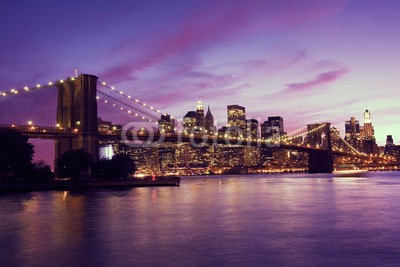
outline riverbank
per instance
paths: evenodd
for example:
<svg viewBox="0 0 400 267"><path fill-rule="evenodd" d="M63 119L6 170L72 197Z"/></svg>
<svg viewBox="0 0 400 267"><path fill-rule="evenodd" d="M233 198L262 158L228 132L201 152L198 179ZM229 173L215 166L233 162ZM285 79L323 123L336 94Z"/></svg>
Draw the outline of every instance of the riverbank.
<svg viewBox="0 0 400 267"><path fill-rule="evenodd" d="M139 187L162 186L179 186L180 182L180 177L174 176L169 177L146 177L142 179L133 179L117 181L113 180L97 181L84 181L58 180L50 182L34 184L35 183L24 183L2 184L0 186L0 193L15 192L43 191L51 190L64 191L86 190L90 189L105 188L120 188Z"/></svg>

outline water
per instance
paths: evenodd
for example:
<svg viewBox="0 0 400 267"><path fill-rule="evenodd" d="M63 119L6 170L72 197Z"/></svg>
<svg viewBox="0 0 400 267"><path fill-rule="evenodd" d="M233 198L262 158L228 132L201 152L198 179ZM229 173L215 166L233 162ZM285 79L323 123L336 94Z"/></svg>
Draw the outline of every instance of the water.
<svg viewBox="0 0 400 267"><path fill-rule="evenodd" d="M0 195L0 266L165 266L365 266L400 266L400 172L382 173L368 173L365 178L333 178L329 175L311 175L307 174L275 175L220 176L183 178L180 187L136 188L118 191L108 190L97 190L83 193L43 192Z"/></svg>

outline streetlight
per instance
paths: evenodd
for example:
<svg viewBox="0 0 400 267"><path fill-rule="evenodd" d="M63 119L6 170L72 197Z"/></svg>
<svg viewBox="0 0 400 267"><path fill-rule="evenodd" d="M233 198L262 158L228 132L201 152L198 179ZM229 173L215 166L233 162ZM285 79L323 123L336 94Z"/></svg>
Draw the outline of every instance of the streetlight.
<svg viewBox="0 0 400 267"><path fill-rule="evenodd" d="M33 122L30 120L26 123L30 126L32 126Z"/></svg>

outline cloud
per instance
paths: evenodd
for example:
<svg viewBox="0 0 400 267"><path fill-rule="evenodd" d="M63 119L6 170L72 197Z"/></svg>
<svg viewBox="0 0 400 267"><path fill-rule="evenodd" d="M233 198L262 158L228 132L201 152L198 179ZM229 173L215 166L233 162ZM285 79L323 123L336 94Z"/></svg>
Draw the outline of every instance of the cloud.
<svg viewBox="0 0 400 267"><path fill-rule="evenodd" d="M318 74L314 79L304 82L287 84L287 89L285 90L289 92L298 91L306 91L314 89L317 87L325 85L329 83L333 82L341 77L349 71L348 69L337 69L339 70L334 70Z"/></svg>
<svg viewBox="0 0 400 267"><path fill-rule="evenodd" d="M168 29L167 26L161 25L157 32L150 33L142 40L138 40L138 36L127 38L119 42L111 52L125 59L105 70L102 74L107 80L118 81L131 78L142 71L173 59L177 56L185 58L189 54L188 60L192 60L202 51L216 47L222 43L245 35L279 29L321 19L332 15L343 8L345 1L338 1L321 4L317 1L306 1L294 1L290 3L283 1L274 2L270 1L256 0L250 5L242 1L217 1L200 6L187 11L186 19L174 29ZM252 62L255 64L264 62Z"/></svg>

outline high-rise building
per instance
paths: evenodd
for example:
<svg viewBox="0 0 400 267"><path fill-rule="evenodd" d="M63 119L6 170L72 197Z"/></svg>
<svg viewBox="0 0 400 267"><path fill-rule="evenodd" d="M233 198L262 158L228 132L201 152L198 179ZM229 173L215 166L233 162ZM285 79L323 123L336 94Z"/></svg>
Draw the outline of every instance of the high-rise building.
<svg viewBox="0 0 400 267"><path fill-rule="evenodd" d="M205 132L205 119L203 106L201 101L198 101L196 111L190 111L185 115L183 119L183 123L184 129L183 128L184 133L188 134L190 133L197 134L201 134Z"/></svg>
<svg viewBox="0 0 400 267"><path fill-rule="evenodd" d="M369 111L367 109L364 113L364 140L375 140L374 133L374 128L372 124L371 117L371 115Z"/></svg>
<svg viewBox="0 0 400 267"><path fill-rule="evenodd" d="M166 170L168 165L174 165L176 162L176 158L175 154L176 154L175 144L171 143L164 142L159 146L157 147L158 151L158 157L160 166L160 170L163 174Z"/></svg>
<svg viewBox="0 0 400 267"><path fill-rule="evenodd" d="M261 137L265 139L270 138L278 138L283 135L285 134L284 129L284 125L283 118L280 116L270 116L272 117L268 117L268 120L261 124Z"/></svg>
<svg viewBox="0 0 400 267"><path fill-rule="evenodd" d="M385 148L384 149L384 154L387 155L397 156L397 152L396 147L394 143L392 135L387 135Z"/></svg>
<svg viewBox="0 0 400 267"><path fill-rule="evenodd" d="M351 117L349 121L345 121L345 140L356 149L360 149L362 148L361 135L361 128L359 124L359 121L354 118L356 117Z"/></svg>
<svg viewBox="0 0 400 267"><path fill-rule="evenodd" d="M183 118L183 131L186 135L187 134L195 133L197 128L197 113L194 111L189 111Z"/></svg>
<svg viewBox="0 0 400 267"><path fill-rule="evenodd" d="M159 131L162 133L175 133L175 120L171 118L171 116L167 114L163 115L161 115L161 118L158 122Z"/></svg>
<svg viewBox="0 0 400 267"><path fill-rule="evenodd" d="M355 137L360 134L360 128L359 121L354 118L356 117L351 117L350 120L345 122L345 133L350 137Z"/></svg>
<svg viewBox="0 0 400 267"><path fill-rule="evenodd" d="M214 119L212 114L210 110L210 109L209 105L208 108L207 112L205 116L205 120L204 124L205 130L207 134L212 135L216 132L214 124Z"/></svg>
<svg viewBox="0 0 400 267"><path fill-rule="evenodd" d="M201 101L198 101L197 108L196 107L196 112L197 116L196 125L199 129L201 131L203 130L205 125L204 110Z"/></svg>
<svg viewBox="0 0 400 267"><path fill-rule="evenodd" d="M258 138L258 121L254 119L247 119L246 122L246 128L245 137L250 138Z"/></svg>
<svg viewBox="0 0 400 267"><path fill-rule="evenodd" d="M227 108L227 112L228 122L229 126L234 130L230 132L233 134L231 135L238 136L243 135L246 128L246 122L245 107L237 105L228 105Z"/></svg>

